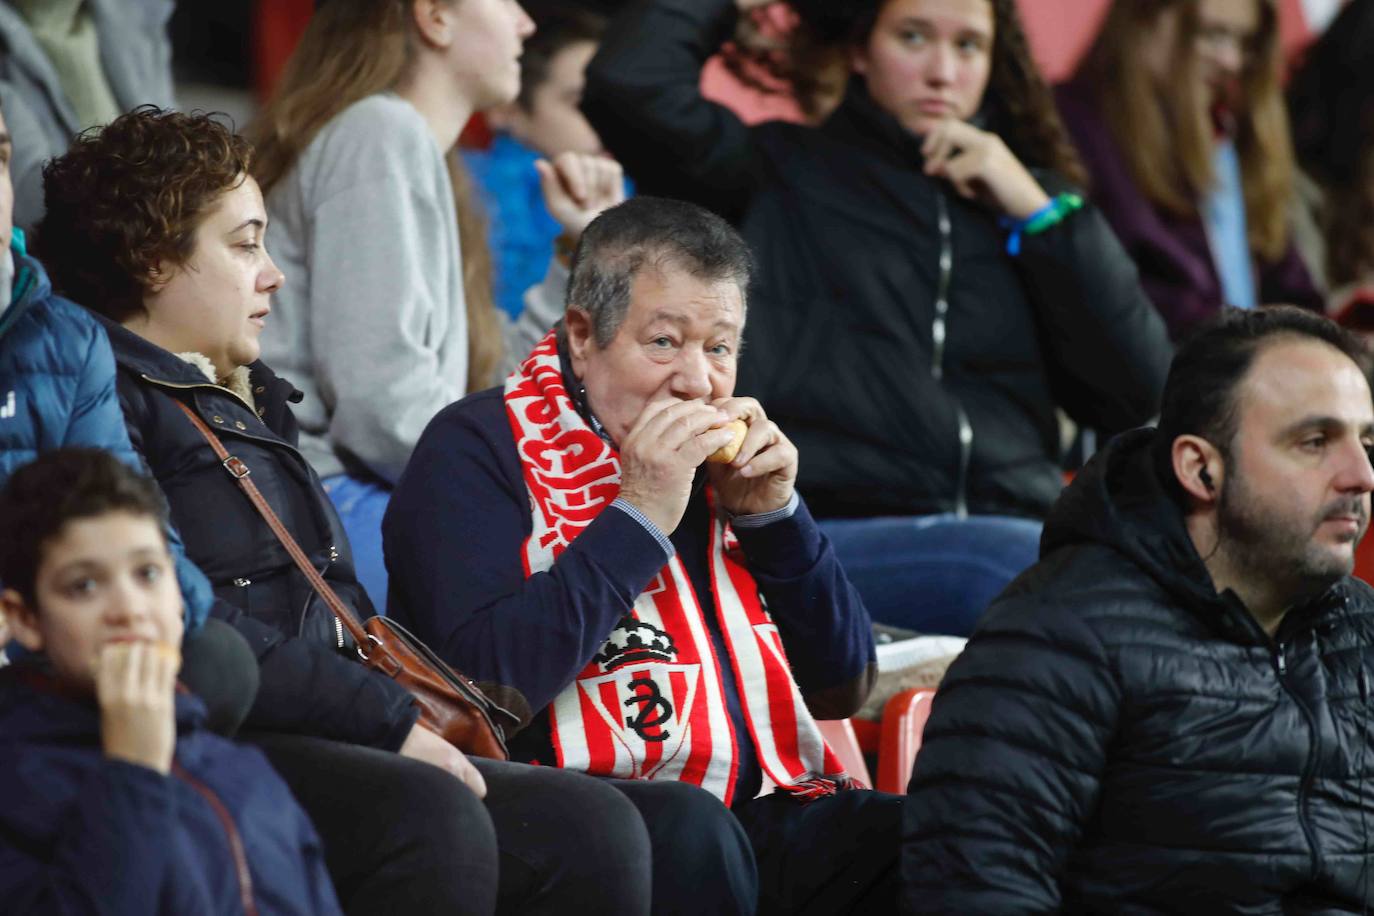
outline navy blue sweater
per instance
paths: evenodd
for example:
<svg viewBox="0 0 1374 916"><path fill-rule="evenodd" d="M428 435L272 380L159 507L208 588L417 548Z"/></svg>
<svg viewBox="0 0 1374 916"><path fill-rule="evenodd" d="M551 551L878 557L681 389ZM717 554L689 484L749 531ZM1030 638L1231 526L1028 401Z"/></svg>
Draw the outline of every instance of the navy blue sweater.
<svg viewBox="0 0 1374 916"><path fill-rule="evenodd" d="M520 552L533 527L530 506L500 388L477 393L441 411L427 427L394 493L383 524L385 554L390 577L389 611L465 674L518 688L539 715L511 744L516 758L553 763L546 707L577 676L668 559L658 541L639 521L615 507L602 512L547 571L525 578ZM844 687L866 678L874 657L870 617L803 502L792 517L761 528L736 530L752 573L780 630L797 682L806 697ZM711 597L707 552L709 512L700 486L671 540L692 582L718 653L726 654ZM761 774L743 715L731 665L721 665L725 693L741 749L736 798L745 801L757 793Z"/></svg>

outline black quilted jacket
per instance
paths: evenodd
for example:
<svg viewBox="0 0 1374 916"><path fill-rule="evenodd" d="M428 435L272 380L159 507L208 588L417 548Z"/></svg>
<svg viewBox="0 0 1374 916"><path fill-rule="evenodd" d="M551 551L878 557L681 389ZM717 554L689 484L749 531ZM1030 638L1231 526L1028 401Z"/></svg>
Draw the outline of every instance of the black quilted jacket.
<svg viewBox="0 0 1374 916"><path fill-rule="evenodd" d="M1154 432L1144 429L1118 437L1067 490L1047 522L1040 563L1018 578L987 612L964 655L952 666L935 702L909 790L903 848L904 908L909 913L1201 913L1298 914L1363 912L1374 884L1368 853L1374 828L1374 735L1368 669L1374 661L1374 590L1347 577L1307 604L1290 610L1273 640L1264 633L1233 593L1217 594L1175 508L1150 470L1147 446Z"/></svg>

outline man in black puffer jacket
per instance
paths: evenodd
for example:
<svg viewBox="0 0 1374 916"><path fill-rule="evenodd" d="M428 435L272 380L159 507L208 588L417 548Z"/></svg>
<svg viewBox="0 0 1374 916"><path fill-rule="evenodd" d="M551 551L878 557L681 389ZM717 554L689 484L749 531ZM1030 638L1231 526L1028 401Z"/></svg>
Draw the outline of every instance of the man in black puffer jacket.
<svg viewBox="0 0 1374 916"><path fill-rule="evenodd" d="M1180 350L1167 382L1159 429L1125 433L1098 455L1058 502L1046 526L1041 561L1015 581L991 608L940 688L909 789L903 836L904 907L910 913L1359 913L1370 904L1374 870L1368 860L1374 826L1374 733L1368 668L1374 664L1374 590L1349 576L1369 516L1374 415L1359 344L1322 317L1283 308L1228 314Z"/></svg>

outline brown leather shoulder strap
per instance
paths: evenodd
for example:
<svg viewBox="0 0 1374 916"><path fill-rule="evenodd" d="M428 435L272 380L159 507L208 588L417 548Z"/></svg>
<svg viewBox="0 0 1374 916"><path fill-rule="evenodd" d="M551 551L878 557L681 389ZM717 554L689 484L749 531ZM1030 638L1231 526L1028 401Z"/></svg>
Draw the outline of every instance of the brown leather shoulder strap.
<svg viewBox="0 0 1374 916"><path fill-rule="evenodd" d="M230 455L222 442L189 405L176 398L172 398L209 444L227 472L233 477L313 588L340 621L360 647L368 644L368 636L355 616L309 560L299 545L267 502L250 478L251 471L241 459Z"/></svg>

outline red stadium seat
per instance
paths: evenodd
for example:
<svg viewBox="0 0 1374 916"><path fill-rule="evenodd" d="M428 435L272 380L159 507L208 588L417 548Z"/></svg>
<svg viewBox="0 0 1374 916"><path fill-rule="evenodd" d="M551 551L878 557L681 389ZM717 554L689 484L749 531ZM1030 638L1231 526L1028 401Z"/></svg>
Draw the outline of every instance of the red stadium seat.
<svg viewBox="0 0 1374 916"><path fill-rule="evenodd" d="M259 102L265 100L270 94L309 21L314 9L314 0L257 0L254 11L254 83Z"/></svg>
<svg viewBox="0 0 1374 916"><path fill-rule="evenodd" d="M878 778L875 788L881 791L901 794L905 793L915 758L921 746L923 731L930 712L930 705L936 690L927 688L913 688L894 695L887 703L884 709L881 738L879 748Z"/></svg>
<svg viewBox="0 0 1374 916"><path fill-rule="evenodd" d="M873 782L852 724L848 718L843 720L822 720L817 723L822 735L838 757L846 772L851 776L863 782L865 786L872 786Z"/></svg>
<svg viewBox="0 0 1374 916"><path fill-rule="evenodd" d="M1374 584L1374 535L1367 534L1356 549L1354 575L1368 583Z"/></svg>

